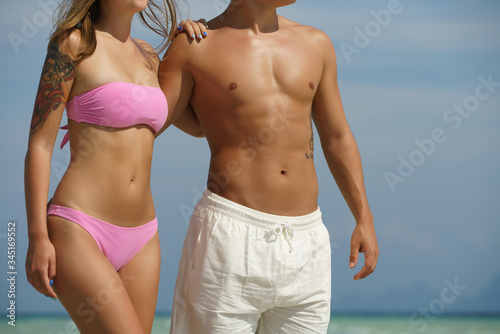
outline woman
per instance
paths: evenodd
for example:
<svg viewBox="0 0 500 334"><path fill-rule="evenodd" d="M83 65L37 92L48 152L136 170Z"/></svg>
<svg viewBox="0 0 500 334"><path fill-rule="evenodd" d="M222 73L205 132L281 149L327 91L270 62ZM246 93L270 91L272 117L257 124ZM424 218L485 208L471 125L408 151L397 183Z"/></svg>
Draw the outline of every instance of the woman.
<svg viewBox="0 0 500 334"><path fill-rule="evenodd" d="M26 268L28 280L39 292L60 300L82 333L151 333L157 297L160 267L160 251L154 205L150 189L150 172L154 137L167 120L167 102L158 84L157 73L159 60L154 50L146 42L130 38L131 21L135 13L139 13L146 25L156 32L164 35L163 48L174 35L176 16L173 0L165 0L159 4L145 0L67 0L60 8L57 26L51 37L35 103L25 164L25 186L29 241ZM69 133L62 145L70 138L71 159L67 170L56 190L51 205L47 208L51 156L65 106L67 111ZM204 28L197 25L186 30L204 33ZM170 30L164 27L167 9L169 13Z"/></svg>

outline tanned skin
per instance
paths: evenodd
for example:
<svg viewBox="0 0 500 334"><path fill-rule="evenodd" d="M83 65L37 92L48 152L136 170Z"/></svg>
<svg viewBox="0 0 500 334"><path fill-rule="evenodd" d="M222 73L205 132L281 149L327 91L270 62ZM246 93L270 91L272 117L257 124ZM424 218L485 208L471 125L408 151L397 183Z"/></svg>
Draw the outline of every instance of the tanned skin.
<svg viewBox="0 0 500 334"><path fill-rule="evenodd" d="M130 37L131 22L134 14L146 8L147 0L98 0L100 4L100 19L95 23L97 43L95 52L78 63L73 62L80 46L80 32L76 29L66 38L49 46L35 102L25 163L25 187L29 242L26 263L27 280L41 293L59 299L74 321L81 333L123 333L138 334L151 332L156 305L160 270L160 247L157 233L118 273L100 250L91 235L80 226L58 216L46 216L52 153L66 103L75 96L112 82L128 82L143 86L159 87L158 74L159 59L148 44ZM156 217L150 187L150 171L155 133L149 126L140 124L125 128L107 127L69 120L71 159L67 170L55 191L52 203L75 209L112 224L125 227L140 226ZM54 280L53 287L49 283L50 279Z"/></svg>
<svg viewBox="0 0 500 334"><path fill-rule="evenodd" d="M52 111L58 109L61 105L66 103L66 98L69 94L68 86L68 82L71 84L75 77L75 67L72 60L69 56L62 54L59 50L59 46L57 42L53 42L49 47L42 71L42 76L40 80L38 91L36 97L31 126L30 135L34 134L41 129Z"/></svg>
<svg viewBox="0 0 500 334"><path fill-rule="evenodd" d="M318 183L314 165L314 141L312 127L314 121L328 165L356 221L352 237L349 265L352 269L357 265L359 253L365 253L364 267L354 276L354 280L363 279L375 270L379 253L372 215L367 200L359 151L345 117L338 86L335 51L327 34L311 27L304 26L277 15L276 8L295 2L284 0L233 0L225 12L209 22L208 37L201 43L191 41L186 37L179 37L172 43L160 66L160 84L167 97L171 114L170 122L183 127L187 121L197 118L210 146L211 156L207 186L209 190L234 202L264 212L279 215L296 216L310 213L317 209ZM196 114L181 114L189 103Z"/></svg>

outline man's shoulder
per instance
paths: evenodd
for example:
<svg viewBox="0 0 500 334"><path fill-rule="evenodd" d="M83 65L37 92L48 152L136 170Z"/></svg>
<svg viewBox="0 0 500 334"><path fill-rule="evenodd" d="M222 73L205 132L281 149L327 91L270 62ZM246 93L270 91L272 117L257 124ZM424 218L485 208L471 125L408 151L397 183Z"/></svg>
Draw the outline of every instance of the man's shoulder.
<svg viewBox="0 0 500 334"><path fill-rule="evenodd" d="M173 39L163 57L163 60L171 58L169 59L173 60L174 58L177 63L185 63L189 62L190 58L196 54L199 47L200 42L194 41L185 33L181 33Z"/></svg>
<svg viewBox="0 0 500 334"><path fill-rule="evenodd" d="M304 25L281 16L280 17L280 26L285 29L289 30L301 41L313 44L319 47L325 46L327 44L331 44L331 41L329 37L325 32L321 30L308 25Z"/></svg>

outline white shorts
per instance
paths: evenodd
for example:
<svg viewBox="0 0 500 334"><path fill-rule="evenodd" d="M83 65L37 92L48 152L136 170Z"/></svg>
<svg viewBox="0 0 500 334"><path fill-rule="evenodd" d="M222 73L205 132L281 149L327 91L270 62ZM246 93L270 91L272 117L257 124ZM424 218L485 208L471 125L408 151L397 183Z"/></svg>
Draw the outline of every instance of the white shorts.
<svg viewBox="0 0 500 334"><path fill-rule="evenodd" d="M289 217L266 214L232 202L207 190L193 212L184 244L175 290L170 333L182 334L293 333L299 334L314 333L326 333L330 317L331 281L331 257L329 235L322 221L319 208L314 212L303 216Z"/></svg>

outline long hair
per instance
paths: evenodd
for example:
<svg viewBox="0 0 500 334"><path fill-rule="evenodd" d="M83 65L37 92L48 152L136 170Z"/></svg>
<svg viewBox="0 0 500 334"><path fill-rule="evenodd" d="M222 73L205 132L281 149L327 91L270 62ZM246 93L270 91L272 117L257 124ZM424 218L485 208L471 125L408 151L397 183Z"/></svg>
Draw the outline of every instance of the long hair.
<svg viewBox="0 0 500 334"><path fill-rule="evenodd" d="M81 31L81 43L80 48L75 56L74 61L78 62L91 55L95 50L97 43L95 32L95 24L99 18L100 14L99 0L63 0L59 6L55 18L54 31L51 33L49 45L54 41L59 42L60 40L68 37L75 28ZM167 0L159 1L149 0L147 9L139 13L141 20L146 26L159 35L163 37L161 44L155 49L158 54L164 51L174 36L177 22L177 11L173 0Z"/></svg>

